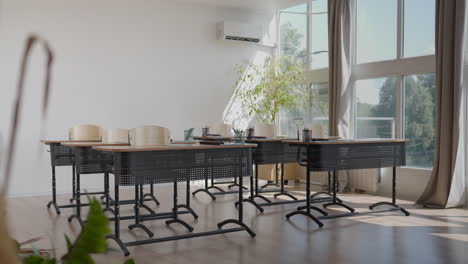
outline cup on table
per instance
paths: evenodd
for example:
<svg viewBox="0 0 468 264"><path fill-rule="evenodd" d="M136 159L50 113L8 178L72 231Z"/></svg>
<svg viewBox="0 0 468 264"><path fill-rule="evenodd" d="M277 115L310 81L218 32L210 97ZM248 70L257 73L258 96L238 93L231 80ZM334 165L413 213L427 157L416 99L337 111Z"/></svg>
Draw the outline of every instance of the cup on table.
<svg viewBox="0 0 468 264"><path fill-rule="evenodd" d="M312 130L306 128L304 129L303 130L302 138L303 142L308 142L312 141Z"/></svg>
<svg viewBox="0 0 468 264"><path fill-rule="evenodd" d="M202 128L202 137L207 137L209 133L209 127L206 127Z"/></svg>
<svg viewBox="0 0 468 264"><path fill-rule="evenodd" d="M248 128L246 132L247 139L252 139L255 135L255 130L252 126L252 128Z"/></svg>

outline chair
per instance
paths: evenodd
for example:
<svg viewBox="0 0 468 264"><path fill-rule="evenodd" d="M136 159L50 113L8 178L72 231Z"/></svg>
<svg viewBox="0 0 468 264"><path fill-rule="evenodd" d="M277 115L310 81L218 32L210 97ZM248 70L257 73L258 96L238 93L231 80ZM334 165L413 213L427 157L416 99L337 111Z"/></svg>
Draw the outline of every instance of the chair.
<svg viewBox="0 0 468 264"><path fill-rule="evenodd" d="M105 143L129 143L129 130L127 129L108 129L107 131L106 129L102 135L102 142Z"/></svg>
<svg viewBox="0 0 468 264"><path fill-rule="evenodd" d="M131 129L129 132L129 137L130 145L134 146L155 145L161 145L170 144L171 140L170 135L170 129L158 126L144 126L137 128Z"/></svg>
<svg viewBox="0 0 468 264"><path fill-rule="evenodd" d="M69 140L80 140L84 141L89 140L89 141L102 140L102 133L103 129L99 126L95 125L84 124L86 125L76 125L69 129ZM73 202L76 198L76 185L75 187L76 182L74 169L75 169L73 166L72 189L73 187L72 197L69 202Z"/></svg>
<svg viewBox="0 0 468 264"><path fill-rule="evenodd" d="M102 140L103 129L101 127L94 125L77 125L69 129L69 136L70 140L88 140L92 141L97 140Z"/></svg>

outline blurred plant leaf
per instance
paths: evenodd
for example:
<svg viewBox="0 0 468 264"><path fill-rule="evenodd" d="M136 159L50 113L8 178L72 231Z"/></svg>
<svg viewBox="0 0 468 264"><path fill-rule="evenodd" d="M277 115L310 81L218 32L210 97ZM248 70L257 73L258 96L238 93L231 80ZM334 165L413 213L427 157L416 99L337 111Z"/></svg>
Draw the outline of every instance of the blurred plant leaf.
<svg viewBox="0 0 468 264"><path fill-rule="evenodd" d="M109 221L103 213L102 209L98 201L93 198L90 203L90 209L86 224L75 242L70 248L67 254L61 259L68 264L88 264L94 263L90 255L96 253L105 253L107 249L107 242L106 237L111 231L109 225Z"/></svg>
<svg viewBox="0 0 468 264"><path fill-rule="evenodd" d="M24 258L22 263L25 264L54 264L56 263L55 259L51 259L36 255L31 255Z"/></svg>

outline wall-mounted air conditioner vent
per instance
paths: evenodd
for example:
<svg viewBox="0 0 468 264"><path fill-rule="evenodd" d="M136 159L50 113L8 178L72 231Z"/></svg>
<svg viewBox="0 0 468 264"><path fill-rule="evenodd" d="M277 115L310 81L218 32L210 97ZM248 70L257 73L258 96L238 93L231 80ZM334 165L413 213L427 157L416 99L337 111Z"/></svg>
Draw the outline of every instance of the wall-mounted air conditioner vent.
<svg viewBox="0 0 468 264"><path fill-rule="evenodd" d="M218 38L221 40L231 40L248 42L259 43L262 37L262 28L260 25L239 23L238 22L224 21L218 24Z"/></svg>

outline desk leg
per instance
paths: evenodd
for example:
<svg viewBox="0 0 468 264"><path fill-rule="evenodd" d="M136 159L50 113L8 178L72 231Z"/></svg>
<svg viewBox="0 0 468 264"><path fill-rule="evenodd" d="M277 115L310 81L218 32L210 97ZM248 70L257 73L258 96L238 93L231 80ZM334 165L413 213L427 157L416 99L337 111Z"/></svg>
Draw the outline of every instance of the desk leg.
<svg viewBox="0 0 468 264"><path fill-rule="evenodd" d="M217 186L215 186L214 176L212 173L211 177L212 176L210 180L211 185L206 188L207 190L212 189L214 189L222 193L225 193L225 191L219 187Z"/></svg>
<svg viewBox="0 0 468 264"><path fill-rule="evenodd" d="M146 226L140 223L140 215L139 210L141 203L143 199L142 194L143 190L141 184L140 186L136 184L135 187L135 203L134 207L135 217L135 223L128 226L129 229L132 230L135 228L139 228L146 232L147 233L149 237L153 237L154 233L149 230Z"/></svg>
<svg viewBox="0 0 468 264"><path fill-rule="evenodd" d="M155 202L158 207L160 204L159 200L156 197L154 193L154 184L151 184L150 187L150 193L147 193L143 195L143 198L148 197L149 197L149 200L151 200ZM144 200L142 201L146 201L148 200Z"/></svg>
<svg viewBox="0 0 468 264"><path fill-rule="evenodd" d="M190 193L190 178L191 177L187 176L186 187L186 204L178 205L177 209L178 208L183 208L189 211L195 219L198 219L198 215L195 212L191 207L190 205L191 203L190 198L191 200ZM188 173L187 174L188 176Z"/></svg>
<svg viewBox="0 0 468 264"><path fill-rule="evenodd" d="M294 200L298 200L297 198L285 191L284 184L284 164L282 161L281 166L281 174L280 193L274 194L275 199L276 198L280 196L286 196Z"/></svg>
<svg viewBox="0 0 468 264"><path fill-rule="evenodd" d="M60 214L61 212L57 204L56 193L56 179L55 170L55 166L52 166L52 201L51 201L47 204L47 208L49 208L52 206L54 206L54 208L57 214Z"/></svg>
<svg viewBox="0 0 468 264"><path fill-rule="evenodd" d="M301 210L297 210L286 215L286 218L289 219L293 216L296 215L304 215L310 218L321 228L324 224L314 216L311 213L311 209L313 209L320 212L324 212L321 209L317 210L318 208L311 205L311 201L310 192L311 194L310 185L310 165L308 160L307 164L306 173L306 210L305 212ZM307 157L311 156L310 153L310 149L311 148L307 147Z"/></svg>
<svg viewBox="0 0 468 264"><path fill-rule="evenodd" d="M230 185L228 185L228 189L230 189L234 187L241 187L241 185L238 183L237 177L234 177L234 183ZM249 189L244 186L242 186L243 189L246 190L247 190Z"/></svg>
<svg viewBox="0 0 468 264"><path fill-rule="evenodd" d="M320 197L315 200L326 201L329 199L333 199L332 186L331 177L332 179L331 171L328 171L328 192L317 192L311 195L312 200L313 199L321 195L325 195L329 197ZM336 200L341 203L342 203L342 200L340 198L336 197Z"/></svg>
<svg viewBox="0 0 468 264"><path fill-rule="evenodd" d="M239 225L243 228L249 233L251 237L255 237L256 233L247 226L243 221L243 188L238 188L238 218L237 220L233 219L229 219L218 223L218 228L222 228L224 225L229 224L235 224ZM241 155L240 159L239 178L239 185L243 187L242 166L242 162L243 158Z"/></svg>
<svg viewBox="0 0 468 264"><path fill-rule="evenodd" d="M269 203L273 202L272 201L262 195L260 195L259 186L258 168L259 168L258 164L256 162L255 167L255 194L252 200L255 198L259 198L264 200L265 202Z"/></svg>
<svg viewBox="0 0 468 264"><path fill-rule="evenodd" d="M139 207L142 208L146 209L150 214L155 214L155 211L153 210L148 206L144 204L144 201L143 196L144 198L143 191L143 185L140 185L139 188L139 193L141 194L138 196L142 198L140 199L139 200Z"/></svg>
<svg viewBox="0 0 468 264"><path fill-rule="evenodd" d="M104 177L105 181L104 192L105 192L104 196L105 200L105 207L103 211L104 212L110 212L115 215L115 214L114 210L110 207L110 201L109 184L109 173L105 173Z"/></svg>
<svg viewBox="0 0 468 264"><path fill-rule="evenodd" d="M245 199L242 199L243 202L247 202L252 204L253 205L262 213L264 212L264 208L263 208L254 200L256 196L255 191L256 190L258 190L258 181L255 181L255 185L254 182L254 176L253 173L250 177L250 197ZM254 166L255 168L255 178L258 178L258 166L256 162ZM236 207L240 205L238 204L241 202L236 202L235 205Z"/></svg>
<svg viewBox="0 0 468 264"><path fill-rule="evenodd" d="M84 227L84 223L82 219L81 218L81 199L80 180L80 174L76 174L76 213L68 218L68 222L70 222L75 218L76 218L82 228Z"/></svg>
<svg viewBox="0 0 468 264"><path fill-rule="evenodd" d="M333 171L333 193L333 201L330 203L323 204L323 208L327 208L331 206L336 205L343 207L348 210L352 213L354 213L355 209L347 205L340 201L338 201L337 194L337 189L338 185L336 171Z"/></svg>
<svg viewBox="0 0 468 264"><path fill-rule="evenodd" d="M119 185L115 183L115 187L114 202L115 200L114 207L115 214L114 225L114 234L107 235L106 239L111 239L115 241L119 246L124 253L125 257L130 255L130 253L125 245L120 238L120 209L119 202L120 204L119 195Z"/></svg>
<svg viewBox="0 0 468 264"><path fill-rule="evenodd" d="M259 188L262 189L263 189L267 187L272 186L279 187L279 182L278 167L278 163L276 163L275 166L275 181L269 181L264 185Z"/></svg>
<svg viewBox="0 0 468 264"><path fill-rule="evenodd" d="M410 214L407 210L401 207L396 204L396 167L393 167L392 176L392 202L379 202L369 206L369 209L373 210L375 207L383 205L388 205L399 209L407 216L411 215Z"/></svg>
<svg viewBox="0 0 468 264"><path fill-rule="evenodd" d="M166 225L170 225L174 223L177 223L182 225L190 232L191 232L195 229L192 229L194 228L184 221L178 218L178 198L177 177L174 177L174 181L173 198L173 219L172 219L166 221Z"/></svg>
<svg viewBox="0 0 468 264"><path fill-rule="evenodd" d="M205 188L202 188L198 189L191 194L195 196L197 193L202 192L203 192L209 195L212 199L212 200L216 200L216 197L209 191L208 178L208 171L209 170L205 169L204 182L205 180Z"/></svg>
<svg viewBox="0 0 468 264"><path fill-rule="evenodd" d="M71 203L76 200L76 188L75 181L76 181L75 177L76 173L75 169L75 165L72 165L72 198L69 199L70 203Z"/></svg>

